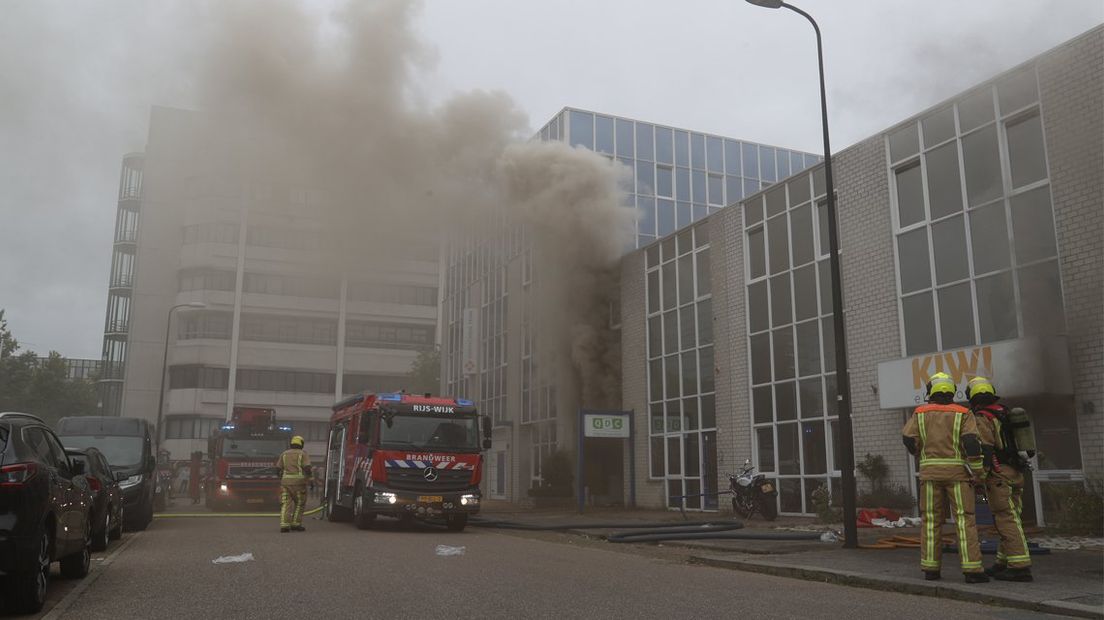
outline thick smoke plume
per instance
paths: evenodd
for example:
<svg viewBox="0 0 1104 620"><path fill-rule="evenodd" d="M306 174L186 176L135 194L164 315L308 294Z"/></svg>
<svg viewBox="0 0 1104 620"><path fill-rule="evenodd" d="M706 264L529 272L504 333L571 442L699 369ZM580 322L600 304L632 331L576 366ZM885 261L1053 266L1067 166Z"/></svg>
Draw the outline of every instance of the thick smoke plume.
<svg viewBox="0 0 1104 620"><path fill-rule="evenodd" d="M632 211L621 203L619 165L597 155L558 144L527 142L526 116L502 93L474 92L457 95L437 107L425 104L416 86L419 72L432 64L433 55L415 36L410 23L419 5L406 0L348 1L327 20L312 17L292 1L244 1L212 4L216 29L199 81L201 108L222 162L259 186L317 188L311 204L321 226L335 239L333 269L352 272L375 265L416 239L442 241L449 231L469 227L502 211L531 229L537 249L541 334L569 354L577 375L579 396L588 404L616 405L618 352L607 331L609 301L617 286L610 273L631 229Z"/></svg>

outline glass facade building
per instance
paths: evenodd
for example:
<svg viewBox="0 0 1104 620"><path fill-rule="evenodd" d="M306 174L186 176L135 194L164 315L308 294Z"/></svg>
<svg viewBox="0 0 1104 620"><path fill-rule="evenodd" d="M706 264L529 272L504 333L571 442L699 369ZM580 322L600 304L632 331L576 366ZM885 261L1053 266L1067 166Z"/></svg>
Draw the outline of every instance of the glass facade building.
<svg viewBox="0 0 1104 620"><path fill-rule="evenodd" d="M536 137L542 140L562 141L576 147L586 148L621 162L631 172L626 189L626 201L638 209L636 247L641 247L688 225L771 184L811 166L823 158L816 155L657 124L566 107L543 127Z"/></svg>
<svg viewBox="0 0 1104 620"><path fill-rule="evenodd" d="M627 170L624 201L637 209L635 241L626 252L683 229L686 238L678 245L673 241L653 266L657 280L653 293L665 304L652 319L671 333L650 351L665 374L652 385L661 393L651 405L663 419L648 434L659 451L650 456L658 476L668 482L672 493L698 495L701 488L716 489L716 441L711 376L696 369L712 365L710 295L708 281L695 282L695 270L709 271L708 239L703 229L691 232L691 225L741 198L820 161L817 155L573 108L563 108L536 133L534 140L555 141L590 150L622 163ZM534 293L541 285L542 250L525 228L501 212L456 235L448 244L442 298L442 386L445 393L471 397L495 423L494 447L488 459L488 491L493 498L521 499L530 487L542 483L546 458L557 450L569 450L578 406L564 386L568 361L560 339L541 328L548 323ZM590 481L592 495L623 502L622 481ZM611 308L611 328L620 321ZM700 498L690 502L700 508Z"/></svg>

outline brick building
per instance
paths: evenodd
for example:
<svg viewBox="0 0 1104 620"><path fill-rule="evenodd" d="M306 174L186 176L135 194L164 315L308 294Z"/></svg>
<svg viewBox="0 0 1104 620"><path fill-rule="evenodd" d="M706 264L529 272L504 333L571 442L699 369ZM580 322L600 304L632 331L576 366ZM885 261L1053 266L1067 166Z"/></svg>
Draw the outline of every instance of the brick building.
<svg viewBox="0 0 1104 620"><path fill-rule="evenodd" d="M1042 522L1057 509L1061 487L1104 474L1104 286L1104 157L1102 147L1104 108L1104 27L1099 27L834 155L856 456L883 455L890 469L890 483L910 490L915 467L900 444L900 429L911 407L919 402L927 375L940 369L953 373L961 387L972 374L990 375L1008 402L1025 407L1032 415L1039 455L1026 512ZM811 493L821 485L838 490L836 387L822 166L797 173L626 256L622 263L623 408L636 411L636 498L644 506L677 506L685 494L688 509L714 509L719 503L708 496L746 457L778 482L782 513L812 513Z"/></svg>

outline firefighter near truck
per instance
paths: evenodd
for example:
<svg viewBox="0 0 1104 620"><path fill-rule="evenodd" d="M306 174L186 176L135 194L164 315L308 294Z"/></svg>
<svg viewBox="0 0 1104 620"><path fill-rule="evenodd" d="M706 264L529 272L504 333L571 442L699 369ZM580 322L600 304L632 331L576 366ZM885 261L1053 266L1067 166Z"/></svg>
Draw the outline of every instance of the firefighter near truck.
<svg viewBox="0 0 1104 620"><path fill-rule="evenodd" d="M325 472L324 504L328 521L352 520L359 529L369 529L380 515L406 522L416 520L444 522L451 531L463 531L470 515L478 514L481 500L480 485L483 466L483 450L490 448L490 419L479 416L473 402L462 399L410 395L403 393L364 393L333 405Z"/></svg>
<svg viewBox="0 0 1104 620"><path fill-rule="evenodd" d="M280 473L273 463L288 446L292 433L291 427L276 424L275 409L252 407L233 407L230 421L213 430L208 442L207 474L204 480L205 504L210 510L223 511L233 508L269 508L280 505Z"/></svg>

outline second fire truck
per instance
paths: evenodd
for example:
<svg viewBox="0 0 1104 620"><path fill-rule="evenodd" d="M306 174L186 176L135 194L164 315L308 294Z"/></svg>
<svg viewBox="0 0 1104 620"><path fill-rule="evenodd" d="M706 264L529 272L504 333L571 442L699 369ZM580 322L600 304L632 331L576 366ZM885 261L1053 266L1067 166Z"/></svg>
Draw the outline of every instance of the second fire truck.
<svg viewBox="0 0 1104 620"><path fill-rule="evenodd" d="M460 531L467 525L469 515L478 514L481 498L479 486L483 464L482 450L489 448L491 428L488 418L479 416L473 403L467 400L395 393L365 393L334 404L331 420L325 478L325 503L329 521L352 519L359 528L368 529L379 515L402 519L443 520L452 531Z"/></svg>
<svg viewBox="0 0 1104 620"><path fill-rule="evenodd" d="M208 443L208 472L204 481L206 506L214 511L226 510L233 506L254 507L270 507L280 504L280 477L274 462L288 446L292 431L291 427L277 425L273 408L234 407L230 421L213 431Z"/></svg>

